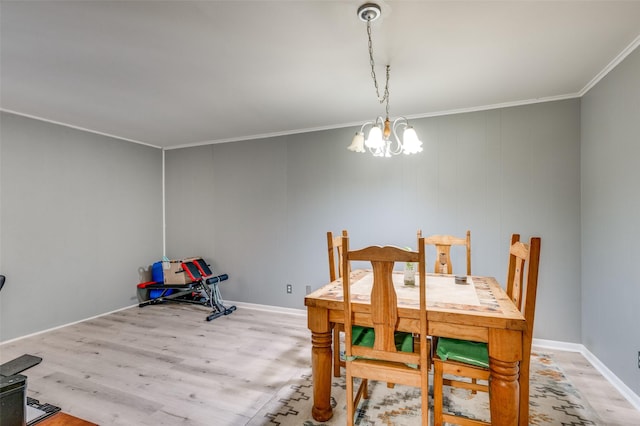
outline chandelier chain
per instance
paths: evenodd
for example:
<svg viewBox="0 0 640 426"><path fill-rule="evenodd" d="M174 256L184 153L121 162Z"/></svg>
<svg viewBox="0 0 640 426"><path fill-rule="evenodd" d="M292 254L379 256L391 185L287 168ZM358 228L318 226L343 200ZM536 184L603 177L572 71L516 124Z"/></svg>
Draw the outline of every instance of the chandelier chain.
<svg viewBox="0 0 640 426"><path fill-rule="evenodd" d="M386 100L386 116L389 117L389 87L390 67L388 64L386 67L386 80L384 92L383 96L381 97L379 92L379 88L375 71L375 61L373 55L373 46L371 32L371 21L367 19L367 27L368 45L370 60L371 72L371 76L374 82L377 97L380 104L384 103Z"/></svg>

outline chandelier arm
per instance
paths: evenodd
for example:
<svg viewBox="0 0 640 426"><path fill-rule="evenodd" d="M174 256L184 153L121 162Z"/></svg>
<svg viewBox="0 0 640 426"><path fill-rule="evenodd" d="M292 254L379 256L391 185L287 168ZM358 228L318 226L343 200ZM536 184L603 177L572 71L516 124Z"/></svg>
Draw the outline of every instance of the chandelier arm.
<svg viewBox="0 0 640 426"><path fill-rule="evenodd" d="M365 128L369 125L372 125L376 122L372 121L368 121L364 123L363 124L360 129L360 132L364 133Z"/></svg>
<svg viewBox="0 0 640 426"><path fill-rule="evenodd" d="M399 117L394 120L392 128L393 134L395 138L397 145L397 149L390 152L394 155L400 154L403 150L404 146L403 147L403 142L396 132L399 130L405 130L408 126L408 120L404 117Z"/></svg>

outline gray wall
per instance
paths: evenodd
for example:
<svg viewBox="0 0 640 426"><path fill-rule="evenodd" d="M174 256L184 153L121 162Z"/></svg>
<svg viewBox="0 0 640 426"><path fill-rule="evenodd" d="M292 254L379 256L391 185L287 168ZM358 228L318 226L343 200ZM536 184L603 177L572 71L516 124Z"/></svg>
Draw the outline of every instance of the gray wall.
<svg viewBox="0 0 640 426"><path fill-rule="evenodd" d="M0 273L7 275L7 282L0 295L0 340L6 340L129 306L137 302L135 286L139 281L139 269L162 255L162 208L161 150L27 118L2 113L0 118Z"/></svg>
<svg viewBox="0 0 640 426"><path fill-rule="evenodd" d="M582 210L582 319L583 323L582 343L635 393L640 395L640 370L637 365L640 346L640 279L633 266L640 261L640 83L640 50L637 49L583 97L581 118L582 144L581 154Z"/></svg>
<svg viewBox="0 0 640 426"><path fill-rule="evenodd" d="M232 278L221 286L223 295L230 300L302 309L306 285L315 289L327 282L326 231L348 229L354 246L383 243L414 247L416 230L420 227L425 234L446 233L461 235L468 229L472 231L473 273L494 276L505 282L510 234L518 231L525 238L535 235L543 239L535 337L580 343L580 101L578 99L418 120L412 123L426 146L422 155L380 159L346 150L355 129L340 129L265 139L166 151L167 253L172 259L201 254L221 272L228 272ZM293 294L285 294L285 284L293 284Z"/></svg>

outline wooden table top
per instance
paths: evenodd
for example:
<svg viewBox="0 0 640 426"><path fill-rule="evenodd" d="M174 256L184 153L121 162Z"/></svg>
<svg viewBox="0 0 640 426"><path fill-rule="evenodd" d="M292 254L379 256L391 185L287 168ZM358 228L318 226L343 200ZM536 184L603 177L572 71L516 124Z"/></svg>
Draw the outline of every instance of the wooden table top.
<svg viewBox="0 0 640 426"><path fill-rule="evenodd" d="M471 322L475 325L485 325L492 327L519 330L523 330L525 326L524 318L522 314L509 299L506 293L493 277L471 276L467 277L467 284L456 284L454 275L427 274L427 307L429 321L439 321L445 316L465 316L465 322ZM337 279L305 297L305 306L343 311L342 279ZM394 286L396 290L399 311L403 311L402 316L416 317L419 306L419 282L414 286L405 286L402 271L393 273ZM365 305L369 303L372 280L372 270L355 270L351 272L352 298L355 303L361 302Z"/></svg>

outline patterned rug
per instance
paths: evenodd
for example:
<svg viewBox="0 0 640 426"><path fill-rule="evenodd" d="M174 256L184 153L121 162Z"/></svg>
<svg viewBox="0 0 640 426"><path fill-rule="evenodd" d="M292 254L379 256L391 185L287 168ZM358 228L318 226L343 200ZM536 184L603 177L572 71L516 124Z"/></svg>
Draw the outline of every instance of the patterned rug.
<svg viewBox="0 0 640 426"><path fill-rule="evenodd" d="M533 353L531 365L530 408L529 425L597 425L601 423L597 415L566 377L549 355L541 353ZM248 424L252 426L265 425L290 426L325 426L346 424L345 391L346 387L344 377L333 379L331 403L334 409L334 416L325 423L316 422L311 416L312 400L312 384L310 371L280 390L276 395ZM369 385L370 399L360 403L355 424L361 426L406 426L419 425L421 420L420 399L420 391L416 388L399 385L390 390L384 383L370 381ZM489 421L489 410L488 395L483 392L472 394L466 390L445 388L445 403L447 411L482 420Z"/></svg>

